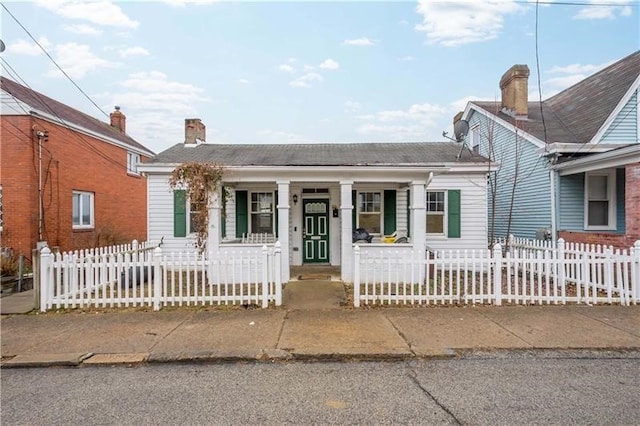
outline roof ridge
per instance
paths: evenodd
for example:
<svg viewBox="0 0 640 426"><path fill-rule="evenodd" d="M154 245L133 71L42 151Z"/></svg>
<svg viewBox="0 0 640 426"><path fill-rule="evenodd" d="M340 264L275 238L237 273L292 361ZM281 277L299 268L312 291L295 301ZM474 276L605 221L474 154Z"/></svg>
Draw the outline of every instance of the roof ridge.
<svg viewBox="0 0 640 426"><path fill-rule="evenodd" d="M155 154L149 149L127 134L120 132L108 123L81 111L42 93L4 76L0 76L0 88L30 107L52 116L59 120L59 124L66 126L70 124L95 132L104 137L116 140L129 146L136 149L147 151L151 155ZM68 114L79 115L85 120L90 122L96 128L90 129L86 123L82 123L69 117L63 117Z"/></svg>

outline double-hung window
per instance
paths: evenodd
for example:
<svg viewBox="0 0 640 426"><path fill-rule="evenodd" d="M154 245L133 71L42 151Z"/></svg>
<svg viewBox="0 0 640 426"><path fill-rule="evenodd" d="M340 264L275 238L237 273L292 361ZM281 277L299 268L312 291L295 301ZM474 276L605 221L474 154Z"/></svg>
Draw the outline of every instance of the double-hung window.
<svg viewBox="0 0 640 426"><path fill-rule="evenodd" d="M447 189L449 190L431 191L427 191L426 196L426 234L433 236L445 236L448 238L461 238L461 206L461 190L457 189Z"/></svg>
<svg viewBox="0 0 640 426"><path fill-rule="evenodd" d="M200 210L205 202L201 200L195 200L189 199L189 233L198 233L203 226L203 220L205 220L201 216Z"/></svg>
<svg viewBox="0 0 640 426"><path fill-rule="evenodd" d="M251 225L250 232L255 233L265 233L274 234L274 192L251 192L250 221Z"/></svg>
<svg viewBox="0 0 640 426"><path fill-rule="evenodd" d="M615 170L608 171L590 172L585 175L585 228L589 230L606 230L615 229Z"/></svg>
<svg viewBox="0 0 640 426"><path fill-rule="evenodd" d="M358 220L357 224L358 228L364 228L371 234L381 234L382 208L382 196L381 192L359 192L358 213Z"/></svg>
<svg viewBox="0 0 640 426"><path fill-rule="evenodd" d="M426 209L427 219L426 228L427 234L445 235L445 191L428 191L426 195Z"/></svg>
<svg viewBox="0 0 640 426"><path fill-rule="evenodd" d="M138 163L140 163L140 155L135 153L129 152L127 154L127 173L132 174L139 174L138 169Z"/></svg>
<svg viewBox="0 0 640 426"><path fill-rule="evenodd" d="M89 229L94 227L94 193L90 192L77 191L73 191L72 198L72 223L74 229Z"/></svg>

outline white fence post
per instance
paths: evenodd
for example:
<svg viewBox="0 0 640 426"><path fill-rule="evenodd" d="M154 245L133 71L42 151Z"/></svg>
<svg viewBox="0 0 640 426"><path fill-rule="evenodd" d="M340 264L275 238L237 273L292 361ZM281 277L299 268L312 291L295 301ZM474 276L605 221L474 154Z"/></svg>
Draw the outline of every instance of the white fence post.
<svg viewBox="0 0 640 426"><path fill-rule="evenodd" d="M354 307L360 307L360 258L361 254L359 245L355 245L354 250L354 283Z"/></svg>
<svg viewBox="0 0 640 426"><path fill-rule="evenodd" d="M557 282L555 283L556 287L560 285L561 293L562 304L566 304L566 294L565 257L565 241L563 238L559 238L557 242L558 250L557 249L556 268L556 276Z"/></svg>
<svg viewBox="0 0 640 426"><path fill-rule="evenodd" d="M631 275L630 292L633 299L633 303L636 304L640 299L640 240L637 240L634 245L631 249L632 260Z"/></svg>
<svg viewBox="0 0 640 426"><path fill-rule="evenodd" d="M262 308L268 308L269 283L269 276L268 271L269 265L268 250L266 245L263 245L262 250ZM272 266L275 268L275 265Z"/></svg>
<svg viewBox="0 0 640 426"><path fill-rule="evenodd" d="M42 248L40 255L40 268L39 281L38 285L40 286L40 308L41 312L46 312L48 307L53 289L53 274L51 274L53 259L53 255L48 247L46 246Z"/></svg>
<svg viewBox="0 0 640 426"><path fill-rule="evenodd" d="M153 310L157 312L160 308L160 304L162 293L162 272L161 274L162 249L158 246L154 251L154 283L153 306Z"/></svg>
<svg viewBox="0 0 640 426"><path fill-rule="evenodd" d="M276 241L275 246L274 254L275 276L275 306L281 306L282 302L282 273L281 269L282 263L281 264L282 250L281 245L279 241Z"/></svg>
<svg viewBox="0 0 640 426"><path fill-rule="evenodd" d="M493 270L494 278L493 282L494 286L494 294L495 304L500 307L502 300L502 248L499 243L494 245L493 250L493 258L494 266Z"/></svg>

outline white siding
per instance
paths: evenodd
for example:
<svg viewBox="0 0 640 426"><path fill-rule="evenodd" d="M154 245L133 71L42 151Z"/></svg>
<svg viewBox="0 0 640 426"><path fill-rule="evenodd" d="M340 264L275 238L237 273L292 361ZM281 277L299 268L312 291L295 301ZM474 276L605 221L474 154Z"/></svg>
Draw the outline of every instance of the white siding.
<svg viewBox="0 0 640 426"><path fill-rule="evenodd" d="M148 197L149 201L148 210L148 241L155 242L163 241L162 248L164 252L175 252L196 251L194 237L180 238L174 237L174 231L173 227L174 219L173 193L168 184L168 175L163 175L149 174L147 179L148 185Z"/></svg>
<svg viewBox="0 0 640 426"><path fill-rule="evenodd" d="M438 190L454 190L459 189L461 193L461 238L449 238L442 236L427 235L426 242L427 246L433 249L482 249L487 247L487 219L486 178L485 174L477 174L461 175L445 174L435 176L427 189L431 191Z"/></svg>

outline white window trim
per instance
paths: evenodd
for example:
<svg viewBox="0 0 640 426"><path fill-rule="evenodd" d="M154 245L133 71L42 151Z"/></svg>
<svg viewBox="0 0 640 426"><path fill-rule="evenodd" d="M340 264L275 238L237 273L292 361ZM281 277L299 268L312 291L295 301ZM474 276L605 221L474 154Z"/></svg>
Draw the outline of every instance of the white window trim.
<svg viewBox="0 0 640 426"><path fill-rule="evenodd" d="M475 147L480 145L481 136L480 131L480 124L476 124L471 127L470 131L471 135L470 147L473 149Z"/></svg>
<svg viewBox="0 0 640 426"><path fill-rule="evenodd" d="M448 234L448 191L444 189L435 189L431 188L425 192L425 223L426 235L432 236L442 237L446 238ZM428 192L444 192L444 199L443 201L444 205L444 209L442 213L443 217L443 233L431 233L427 228L428 226L426 218L429 214L428 207Z"/></svg>
<svg viewBox="0 0 640 426"><path fill-rule="evenodd" d="M127 154L127 173L131 175L138 176L141 174L138 170L138 166L141 162L141 158L140 154L128 151ZM137 157L137 161L134 163L130 160Z"/></svg>
<svg viewBox="0 0 640 426"><path fill-rule="evenodd" d="M260 213L252 211L253 203L253 194L265 194L263 193L271 194L273 202L272 201L271 214L272 218L271 222L271 234L275 235L276 219L276 208L277 202L274 191L265 190L263 191L258 190L256 191L249 191L248 198L248 205L249 214L247 227L249 233L257 232L252 229L253 221L253 215Z"/></svg>
<svg viewBox="0 0 640 426"><path fill-rule="evenodd" d="M192 205L191 201L187 196L186 205L186 211L187 215L186 220L186 234L189 235L194 235L198 232L196 230L192 230L191 223L191 213L192 213L191 209L191 205Z"/></svg>
<svg viewBox="0 0 640 426"><path fill-rule="evenodd" d="M610 169L608 170L603 170L585 173L584 192L584 230L615 230L617 221L616 212L616 169ZM590 226L588 223L589 191L588 183L590 176L607 176L607 181L609 208L608 215L609 223L605 226Z"/></svg>
<svg viewBox="0 0 640 426"><path fill-rule="evenodd" d="M382 231L378 233L371 232L367 230L371 236L382 236L384 233L384 190L364 190L360 191L357 191L356 198L356 228L360 228L360 214L369 215L373 215L375 214L379 216L379 229ZM380 212L362 212L361 210L360 195L364 193L376 193L380 195Z"/></svg>
<svg viewBox="0 0 640 426"><path fill-rule="evenodd" d="M72 202L72 229L78 229L76 230L87 229L95 229L95 195L93 192L83 191L75 191L75 189L72 193L74 198L76 195L80 195L80 201L82 201L82 195L90 195L90 224L73 224L73 199ZM80 219L82 216L82 209L80 204Z"/></svg>

